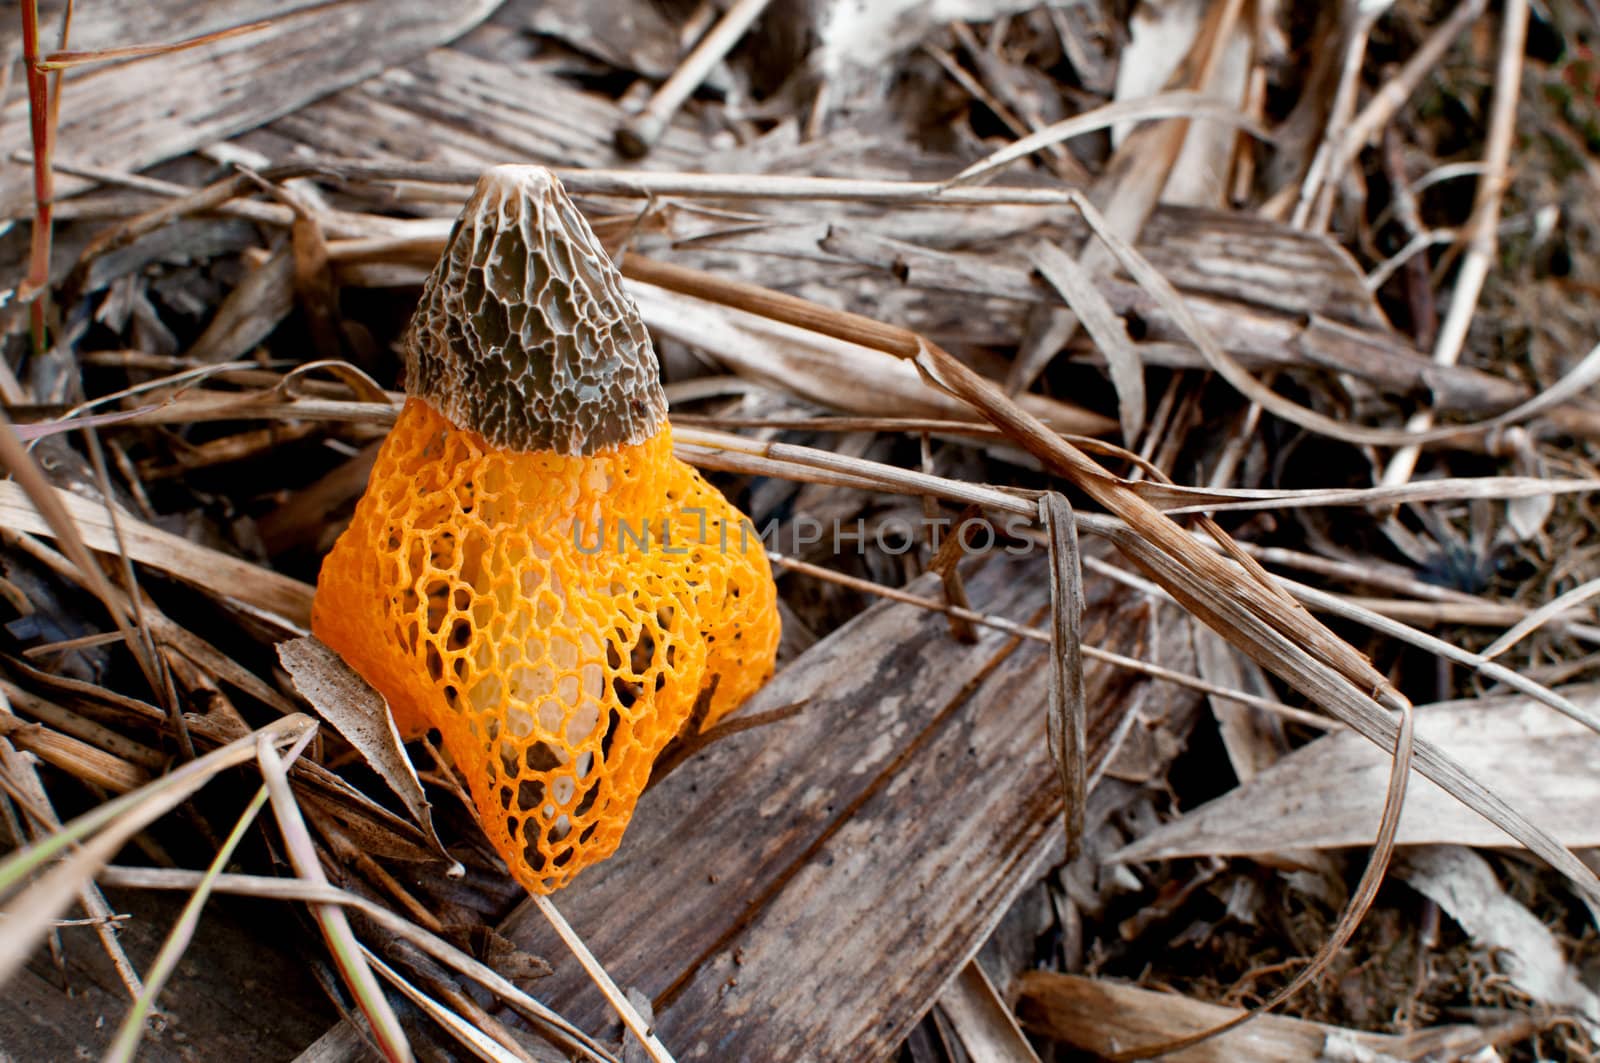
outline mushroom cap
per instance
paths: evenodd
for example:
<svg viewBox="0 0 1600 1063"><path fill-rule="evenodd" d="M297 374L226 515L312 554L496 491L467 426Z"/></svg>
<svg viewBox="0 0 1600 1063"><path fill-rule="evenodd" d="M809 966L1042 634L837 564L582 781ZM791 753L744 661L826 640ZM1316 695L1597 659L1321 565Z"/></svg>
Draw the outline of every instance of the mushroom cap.
<svg viewBox="0 0 1600 1063"><path fill-rule="evenodd" d="M405 340L408 400L383 446L353 519L323 563L313 607L312 630L387 698L400 731L410 738L434 728L470 789L486 833L526 889L547 894L614 851L659 753L681 732L709 726L739 705L772 672L779 632L776 593L763 545L747 520L692 468L675 458L654 350L616 269L551 172L538 167L493 168L481 178L427 284Z"/></svg>
<svg viewBox="0 0 1600 1063"><path fill-rule="evenodd" d="M428 279L404 340L407 392L425 398L454 424L477 431L493 446L508 450L588 454L654 437L665 422L667 408L654 349L633 303L623 292L619 273L553 173L539 166L503 165L484 172L451 232L444 253Z"/></svg>

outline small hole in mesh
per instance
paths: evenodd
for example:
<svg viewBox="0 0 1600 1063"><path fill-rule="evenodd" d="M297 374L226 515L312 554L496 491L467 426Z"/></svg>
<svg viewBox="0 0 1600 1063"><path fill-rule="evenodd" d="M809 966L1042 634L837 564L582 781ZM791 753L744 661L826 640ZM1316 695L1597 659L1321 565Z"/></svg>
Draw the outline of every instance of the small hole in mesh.
<svg viewBox="0 0 1600 1063"><path fill-rule="evenodd" d="M560 766L566 761L546 743L541 741L529 745L525 751L524 758L527 768L532 771L539 772L545 772Z"/></svg>
<svg viewBox="0 0 1600 1063"><path fill-rule="evenodd" d="M620 713L613 710L609 712L607 729L601 741L601 755L602 761L608 761L610 752L614 741L615 735L621 721Z"/></svg>
<svg viewBox="0 0 1600 1063"><path fill-rule="evenodd" d="M523 845L523 852L524 860L531 870L538 872L544 869L546 861L544 855L538 846L536 841L531 838Z"/></svg>
<svg viewBox="0 0 1600 1063"><path fill-rule="evenodd" d="M435 644L430 641L426 644L425 655L426 668L430 677L435 681L441 680L444 671L443 660Z"/></svg>
<svg viewBox="0 0 1600 1063"><path fill-rule="evenodd" d="M568 848L557 854L551 863L556 867L562 867L571 862L576 850L572 848Z"/></svg>
<svg viewBox="0 0 1600 1063"><path fill-rule="evenodd" d="M536 808L544 799L545 789L542 782L535 780L524 780L518 783L516 799L518 807L524 810L530 810Z"/></svg>
<svg viewBox="0 0 1600 1063"><path fill-rule="evenodd" d="M434 567L443 570L449 570L455 567L456 540L453 533L445 531L430 543L429 558Z"/></svg>
<svg viewBox="0 0 1600 1063"><path fill-rule="evenodd" d="M580 844L588 842L594 835L599 825L598 823L591 823L580 833L579 840Z"/></svg>
<svg viewBox="0 0 1600 1063"><path fill-rule="evenodd" d="M502 786L499 791L500 802L503 810L509 810L512 799L512 789L508 786Z"/></svg>
<svg viewBox="0 0 1600 1063"><path fill-rule="evenodd" d="M449 587L443 580L434 580L428 584L425 592L427 599L427 626L429 631L436 634L441 633L448 610Z"/></svg>
<svg viewBox="0 0 1600 1063"><path fill-rule="evenodd" d="M655 639L648 627L641 626L638 636L629 650L629 670L636 674L645 673L651 666L655 649ZM643 686L619 674L612 679L612 687L617 701L623 708L631 708L645 691ZM608 657L614 669L620 669L620 658L615 642L608 642ZM625 637L620 629L616 632L619 637Z"/></svg>
<svg viewBox="0 0 1600 1063"><path fill-rule="evenodd" d="M612 685L614 693L619 704L626 708L631 708L636 702L642 690L639 685L618 676L613 679Z"/></svg>
<svg viewBox="0 0 1600 1063"><path fill-rule="evenodd" d="M639 637L631 649L630 662L632 671L637 674L642 674L649 668L654 656L655 646L655 640L649 628L641 626Z"/></svg>
<svg viewBox="0 0 1600 1063"><path fill-rule="evenodd" d="M586 815L593 807L598 797L600 787L596 785L588 790L574 811L574 816L580 818Z"/></svg>
<svg viewBox="0 0 1600 1063"><path fill-rule="evenodd" d="M455 621L451 628L447 643L447 648L454 651L459 651L465 649L471 641L472 633L472 627L469 621L463 618Z"/></svg>
<svg viewBox="0 0 1600 1063"><path fill-rule="evenodd" d="M506 822L508 835L514 839L518 836L521 824L521 821L515 817L508 816Z"/></svg>
<svg viewBox="0 0 1600 1063"><path fill-rule="evenodd" d="M445 697L448 704L453 708L457 707L459 699L459 692L456 686L452 685L447 685L444 690Z"/></svg>

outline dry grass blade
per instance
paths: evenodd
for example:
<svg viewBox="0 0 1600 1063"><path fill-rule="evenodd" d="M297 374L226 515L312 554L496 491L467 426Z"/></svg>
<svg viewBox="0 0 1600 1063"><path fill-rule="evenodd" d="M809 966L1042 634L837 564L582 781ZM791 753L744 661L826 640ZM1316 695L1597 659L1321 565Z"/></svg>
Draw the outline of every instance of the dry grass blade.
<svg viewBox="0 0 1600 1063"><path fill-rule="evenodd" d="M1058 143L1123 122L1179 118L1193 119L1204 118L1232 124L1265 141L1271 141L1270 134L1232 104L1211 98L1198 91L1181 90L1134 99L1117 101L1097 107L1048 126L1001 149L964 169L949 181L945 187L956 188L983 180L1013 162Z"/></svg>
<svg viewBox="0 0 1600 1063"><path fill-rule="evenodd" d="M1542 626L1567 611L1575 608L1600 594L1600 579L1594 579L1580 585L1537 608L1508 630L1481 653L1481 657L1486 661L1493 659Z"/></svg>
<svg viewBox="0 0 1600 1063"><path fill-rule="evenodd" d="M1321 975L1354 933L1381 887L1394 850L1395 836L1403 809L1413 750L1415 712L1408 704L1402 711L1393 752L1394 758L1383 813L1371 855L1354 894L1331 934L1314 956L1289 983L1277 991L1263 1004L1227 1022L1190 1036L1162 1044L1120 1053L1114 1057L1117 1061L1151 1058L1177 1051L1233 1030L1285 1002Z"/></svg>
<svg viewBox="0 0 1600 1063"><path fill-rule="evenodd" d="M968 505L975 505L1029 517L1037 516L1036 502L998 489L890 466L802 445L764 442L732 434L685 428L674 430L674 439L688 445L690 454L697 457L704 450L747 454L851 477L858 486L936 497Z"/></svg>
<svg viewBox="0 0 1600 1063"><path fill-rule="evenodd" d="M1001 997L976 959L967 962L953 978L939 999L939 1009L950 1022L966 1053L966 1057L976 1063L1041 1063L1040 1058L1023 1034L1009 1005Z"/></svg>
<svg viewBox="0 0 1600 1063"><path fill-rule="evenodd" d="M270 613L282 623L303 630L309 622L312 588L296 580L198 544L152 526L128 514L121 514L117 524L130 559ZM16 483L0 482L0 523L9 529L55 537L70 558L75 547L86 559L79 564L87 580L98 571L84 547L115 554L118 539L105 507L42 483L37 499ZM47 515L51 511L66 515L66 536ZM124 633L131 643L139 637L130 631Z"/></svg>
<svg viewBox="0 0 1600 1063"><path fill-rule="evenodd" d="M300 364L284 375L277 386L278 390L291 397L299 392L301 379L315 372L326 372L348 388L357 400L370 403L393 405L387 392L369 375L353 364L339 359L320 359Z"/></svg>
<svg viewBox="0 0 1600 1063"><path fill-rule="evenodd" d="M161 704L166 708L172 729L178 737L181 755L192 760L196 752L181 709L176 685L166 657L158 653L154 635L143 605L145 597L140 588L136 571L128 554L116 508L108 504L105 509L113 537L121 592L118 601L130 617L137 639L127 645ZM83 431L88 448L99 498L110 500L114 495L103 448L97 430L90 428Z"/></svg>
<svg viewBox="0 0 1600 1063"><path fill-rule="evenodd" d="M1487 0L1462 0L1446 19L1437 26L1414 55L1409 58L1397 75L1386 82L1348 126L1343 142L1344 156L1336 161L1335 170L1342 170L1361 149L1371 142L1416 88L1438 64L1455 40L1482 15L1487 7Z"/></svg>
<svg viewBox="0 0 1600 1063"><path fill-rule="evenodd" d="M85 586L101 601L129 647L133 651L152 690L164 690L160 672L142 648L147 644L136 626L134 618L89 552L69 499L97 511L97 516L106 521L108 516L103 509L55 490L15 433L8 417L0 410L0 463L15 477L16 483L0 483L15 498L28 502L43 526L32 529L56 537L64 553L77 568ZM116 524L108 521L101 549L118 555L122 553ZM17 524L7 519L5 526L17 529Z"/></svg>
<svg viewBox="0 0 1600 1063"><path fill-rule="evenodd" d="M235 659L154 609L153 604L146 599L141 619L151 630L159 646L176 651L217 678L244 691L286 715L296 711L288 699ZM78 582L77 572L64 557L29 535L0 528L0 540L12 545L66 579ZM26 658L37 658L46 647L37 647L22 654ZM120 642L119 633L106 638ZM103 748L115 748L100 742Z"/></svg>
<svg viewBox="0 0 1600 1063"><path fill-rule="evenodd" d="M1147 404L1143 364L1127 333L1126 328L1100 291L1094 286L1092 273L1086 266L1052 242L1042 240L1031 249L1030 258L1036 268L1057 290L1103 354L1118 401L1119 421L1124 441L1133 446L1143 431Z"/></svg>
<svg viewBox="0 0 1600 1063"><path fill-rule="evenodd" d="M1112 230L1105 216L1082 195L1074 195L1074 205L1123 268L1176 323L1200 353L1207 365L1248 399L1282 419L1313 432L1351 444L1385 446L1418 446L1491 430L1523 421L1576 395L1600 379L1600 345L1547 391L1501 414L1477 422L1427 430L1374 428L1350 425L1286 399L1258 381L1223 349L1184 302L1175 287L1136 249Z"/></svg>
<svg viewBox="0 0 1600 1063"><path fill-rule="evenodd" d="M39 65L43 70L58 71L102 62L139 59L169 54L206 45L268 28L273 24L269 21L258 21L174 42L80 51L58 51L45 56Z"/></svg>
<svg viewBox="0 0 1600 1063"><path fill-rule="evenodd" d="M338 968L368 1023L379 1048L392 1063L409 1063L414 1057L409 1043L381 988L377 983L343 911L337 905L319 904L314 906L314 913ZM257 755L287 853L300 878L317 885L329 884L289 783L285 766L274 749L262 742L257 744Z"/></svg>
<svg viewBox="0 0 1600 1063"><path fill-rule="evenodd" d="M529 898L580 964L624 1024L638 1039L649 1059L656 1063L672 1063L673 1057L652 1031L633 1004L617 986L580 937L555 907L548 896L534 894Z"/></svg>
<svg viewBox="0 0 1600 1063"><path fill-rule="evenodd" d="M135 425L190 424L211 421L262 418L277 420L296 420L345 423L387 428L395 422L399 410L392 405L317 398L288 398L274 391L251 391L235 392L206 391L166 403L149 412L130 418L127 423Z"/></svg>
<svg viewBox="0 0 1600 1063"><path fill-rule="evenodd" d="M616 135L616 147L624 155L633 159L645 155L665 130L672 116L764 11L770 0L735 0L659 88L640 112L626 120Z"/></svg>
<svg viewBox="0 0 1600 1063"><path fill-rule="evenodd" d="M61 824L35 765L8 742L0 738L0 785L11 802L33 826L35 838L61 830ZM143 987L141 978L118 938L118 925L112 909L95 883L89 882L80 889L79 898L85 913L94 924L96 935L130 997L137 998ZM8 822L18 843L23 841L22 822ZM4 706L5 694L0 691L0 707Z"/></svg>
<svg viewBox="0 0 1600 1063"><path fill-rule="evenodd" d="M648 199L664 197L894 203L953 203L965 205L1065 205L1069 198L1067 191L1055 188L999 187L953 187L944 182L867 179L751 173L745 174L558 168L552 170L573 195L615 196ZM375 164L362 160L326 159L316 164L316 169L330 175L371 180L424 181L433 184L456 184L461 188L439 190L435 198L457 204L463 201L482 170L416 165ZM291 173L305 174L307 166L296 164ZM276 170L263 175L272 179L280 176Z"/></svg>
<svg viewBox="0 0 1600 1063"><path fill-rule="evenodd" d="M244 361L219 364L198 366L150 380L99 396L76 405L67 410L53 425L71 428L76 423L93 423L93 418L82 416L89 410L148 392L173 389L181 393L180 384L197 384L209 377L217 377L257 369L256 364ZM160 410L162 405L153 405L120 413L117 418L124 423L139 423L138 419Z"/></svg>
<svg viewBox="0 0 1600 1063"><path fill-rule="evenodd" d="M297 688L325 720L358 751L400 799L441 857L454 863L437 836L432 819L431 808L382 695L315 637L309 636L278 643L277 655Z"/></svg>
<svg viewBox="0 0 1600 1063"><path fill-rule="evenodd" d="M1371 28L1383 9L1357 4L1347 17L1352 24L1347 34L1341 73L1329 111L1326 130L1304 181L1291 223L1297 228L1308 228L1321 233L1326 227L1332 204L1332 193L1326 186L1334 160L1344 158L1342 149L1347 126L1356 102L1356 93Z"/></svg>
<svg viewBox="0 0 1600 1063"><path fill-rule="evenodd" d="M1239 584L1235 576L1216 587L1194 583L1176 561L1124 527L1079 516L1082 523L1097 525L1139 566L1157 577L1168 594L1225 636L1224 623L1238 623L1243 629L1231 642L1369 740L1392 749L1399 731L1391 713L1381 710L1366 688L1357 686L1309 654L1300 643L1284 637L1249 611L1240 610L1229 588ZM1582 896L1600 904L1600 878L1555 838L1483 784L1452 757L1424 742L1415 742L1414 758L1417 769L1447 792L1529 848L1568 878ZM1364 610L1354 610L1336 597L1284 581L1284 586L1308 603L1348 616L1360 612L1374 629L1419 643L1425 640L1439 651L1464 656L1466 652ZM1107 574L1120 575L1102 566L1091 566ZM1517 689L1526 691L1530 684L1523 680ZM1547 697L1564 700L1540 688ZM1402 698L1395 708L1408 704Z"/></svg>
<svg viewBox="0 0 1600 1063"><path fill-rule="evenodd" d="M119 794L130 792L151 781L149 771L87 742L40 724L28 724L7 713L0 713L0 735L22 750L82 781Z"/></svg>
<svg viewBox="0 0 1600 1063"><path fill-rule="evenodd" d="M807 702L803 700L768 710L736 713L719 721L709 729L676 741L668 746L653 767L649 785L653 786L670 776L677 768L701 751L721 740L746 731L780 722L794 717L804 710Z"/></svg>
<svg viewBox="0 0 1600 1063"><path fill-rule="evenodd" d="M1198 488L1148 481L1129 485L1172 516L1190 513L1343 506L1390 506L1411 503L1488 499L1501 500L1586 492L1600 490L1600 480L1570 479L1543 479L1531 477L1473 477L1440 479L1368 488L1289 490Z"/></svg>
<svg viewBox="0 0 1600 1063"><path fill-rule="evenodd" d="M1376 1034L1285 1015L1268 1015L1244 1031L1195 1048L1181 1057L1185 1063L1230 1063L1271 1060L1364 1060L1372 1063L1489 1060L1490 1052L1548 1027L1548 1019L1514 1011L1506 1020L1422 1027L1405 1034ZM1168 990L1141 988L1119 982L1036 969L1022 975L1018 1007L1030 1032L1070 1045L1089 1058L1100 1059L1126 1045L1209 1027L1240 1011Z"/></svg>
<svg viewBox="0 0 1600 1063"><path fill-rule="evenodd" d="M818 470L813 482L843 483L849 486L932 496L1030 517L1037 516L1035 502L1001 490L842 456L826 450L786 444L768 444L733 434L685 426L674 430L675 450L686 460L709 467L740 471L774 472L792 479L807 479L803 466ZM281 420L313 419L379 427L392 426L397 412L394 405L317 399L290 399L271 392L228 393L178 400L136 420L142 424L189 423L206 420L246 418ZM732 463L720 457L732 454L760 455L771 462ZM158 550L144 557L136 538L132 557L162 568ZM293 597L309 602L311 587L290 580ZM0 482L0 516L11 516L6 504L6 485ZM913 428L937 429L941 422L914 422ZM1094 442L1084 437L1073 437L1087 447ZM834 472L822 476L822 470L848 470L858 473ZM982 433L995 434L987 425Z"/></svg>
<svg viewBox="0 0 1600 1063"><path fill-rule="evenodd" d="M1440 328L1432 356L1437 364L1453 365L1458 361L1496 252L1501 204L1506 187L1522 81L1522 68L1530 9L1527 0L1508 0L1503 11L1499 54L1483 175L1479 182L1473 210L1466 227L1470 236L1445 319ZM1411 477L1420 453L1416 445L1410 445L1394 454L1382 477L1384 484L1402 483ZM1413 417L1407 428L1425 431L1432 422L1431 413L1424 411Z"/></svg>
<svg viewBox="0 0 1600 1063"><path fill-rule="evenodd" d="M1067 859L1074 858L1082 838L1087 797L1087 711L1083 661L1083 630L1084 592L1076 528L1069 502L1057 492L1047 492L1040 501L1040 514L1049 546L1051 607L1051 694L1048 721L1048 737L1062 787Z"/></svg>
<svg viewBox="0 0 1600 1063"><path fill-rule="evenodd" d="M928 390L908 366L872 346L846 342L766 316L708 304L649 281L653 276L682 279L673 266L629 256L624 266L633 282L628 286L647 325L659 333L683 341L712 355L742 376L777 387L835 409L863 414L893 413L925 417L959 417L962 411L944 396ZM1089 435L1110 431L1115 424L1099 413L1041 395L1027 394L1018 401L1060 431Z"/></svg>
<svg viewBox="0 0 1600 1063"><path fill-rule="evenodd" d="M419 989L388 965L369 948L362 946L362 953L366 961L418 1008L437 1023L478 1058L491 1063L530 1063L528 1057L513 1053L450 1009Z"/></svg>
<svg viewBox="0 0 1600 1063"><path fill-rule="evenodd" d="M51 86L40 63L38 0L23 0L20 11L22 26L22 57L27 90L30 141L32 146L33 214L28 274L18 291L28 300L32 350L37 355L44 355L49 343L46 325L49 308L50 261L53 232L52 215L55 197L51 161L55 127L53 104L59 97L59 74ZM18 390L7 366L6 398Z"/></svg>
<svg viewBox="0 0 1600 1063"><path fill-rule="evenodd" d="M931 599L769 552L769 560L775 565L880 598L954 616L1031 640L1048 644L1053 642L1053 633L1013 621ZM1079 648L1084 656L1218 698L1222 698L1286 718L1318 730L1342 730L1342 724L1324 717L1286 706L1276 701L1207 681L1201 678L1083 643Z"/></svg>
<svg viewBox="0 0 1600 1063"><path fill-rule="evenodd" d="M358 896L330 886L309 883L304 880L224 873L215 880L215 891L267 899L340 905L358 911L386 931L412 944L442 964L475 981L529 1019L559 1046L600 1063L616 1063L615 1059L597 1043L489 967L422 928L383 907ZM134 888L176 890L193 890L202 879L203 873L187 870L118 867L109 868L103 878L107 884Z"/></svg>
<svg viewBox="0 0 1600 1063"><path fill-rule="evenodd" d="M193 937L204 906L211 894L217 877L230 860L268 798L266 787L261 787L235 824L172 928L147 972L143 990L125 1016L104 1058L105 1063L130 1063L135 1057L146 1019Z"/></svg>
<svg viewBox="0 0 1600 1063"><path fill-rule="evenodd" d="M1423 649L1436 656L1473 669L1484 677L1527 695L1600 734L1600 717L1545 686L1491 660L1485 655L1471 652L1332 594L1285 579L1284 584L1295 596L1314 608L1358 622L1380 633Z"/></svg>
<svg viewBox="0 0 1600 1063"><path fill-rule="evenodd" d="M125 422L141 414L156 408L152 406L122 412L87 416L41 423L13 424L12 428L19 440L30 444L40 439L81 428L111 425Z"/></svg>
<svg viewBox="0 0 1600 1063"><path fill-rule="evenodd" d="M77 818L47 838L15 852L0 863L0 893L10 890L59 854L93 834L94 838L37 880L7 906L5 934L0 935L0 984L11 978L77 894L134 834L190 797L217 773L250 761L259 742L288 746L305 739L315 730L316 722L300 714L277 721L195 760L129 794L106 803Z"/></svg>
<svg viewBox="0 0 1600 1063"><path fill-rule="evenodd" d="M1214 531L1221 546L1243 566L1245 578L1192 541L1182 529L1077 449L1010 402L994 385L939 348L924 342L917 363L930 378L972 404L1051 470L1070 479L1123 520L1141 542L1173 562L1152 575L1170 592L1176 585L1187 589L1188 597L1218 598L1221 588L1228 588L1228 597L1215 601L1227 614L1208 607L1201 616L1248 653L1246 630L1239 622L1222 622L1222 615L1248 616L1292 637L1305 651L1356 685L1396 704L1404 700L1368 660L1293 603L1275 582L1225 537ZM1130 537L1126 534L1118 538L1119 545Z"/></svg>

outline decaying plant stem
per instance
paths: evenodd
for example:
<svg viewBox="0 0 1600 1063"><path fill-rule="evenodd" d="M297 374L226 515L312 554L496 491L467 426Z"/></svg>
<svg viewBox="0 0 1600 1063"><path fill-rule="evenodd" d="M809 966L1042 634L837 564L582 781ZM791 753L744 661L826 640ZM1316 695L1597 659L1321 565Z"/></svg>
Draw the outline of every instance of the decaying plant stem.
<svg viewBox="0 0 1600 1063"><path fill-rule="evenodd" d="M51 245L53 185L51 166L53 142L50 120L51 111L48 77L40 62L38 0L21 0L23 58L29 105L35 209L30 245L29 270L24 289L29 302L30 325L34 354L41 355L49 348L46 329Z"/></svg>

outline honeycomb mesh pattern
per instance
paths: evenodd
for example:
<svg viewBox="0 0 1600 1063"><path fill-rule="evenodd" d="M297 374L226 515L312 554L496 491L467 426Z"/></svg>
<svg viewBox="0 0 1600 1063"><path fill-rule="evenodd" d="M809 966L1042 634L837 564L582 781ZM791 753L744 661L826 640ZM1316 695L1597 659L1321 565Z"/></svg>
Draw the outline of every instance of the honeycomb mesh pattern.
<svg viewBox="0 0 1600 1063"><path fill-rule="evenodd" d="M534 893L550 893L615 850L659 752L695 720L703 730L734 709L771 674L779 631L774 586L763 547L746 519L693 469L673 456L669 426L644 441L585 456L500 450L413 396L387 438L351 524L324 562L313 612L313 630L387 698L403 735L414 737L434 727L468 784L485 830L518 881Z"/></svg>

